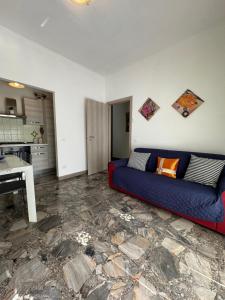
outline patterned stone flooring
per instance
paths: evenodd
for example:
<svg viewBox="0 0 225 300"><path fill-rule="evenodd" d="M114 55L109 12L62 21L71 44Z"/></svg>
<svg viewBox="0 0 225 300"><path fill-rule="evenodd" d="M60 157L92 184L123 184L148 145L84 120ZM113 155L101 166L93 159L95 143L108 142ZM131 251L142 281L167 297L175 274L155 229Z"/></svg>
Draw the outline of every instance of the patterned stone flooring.
<svg viewBox="0 0 225 300"><path fill-rule="evenodd" d="M144 300L151 299L158 300L181 299L220 300L225 299L225 237L180 218L110 189L107 184L107 175L102 173L90 177L84 176L61 182L52 181L48 184L40 184L36 186L36 195L39 220L37 224L29 224L24 216L16 216L13 208L6 209L0 213L0 299L32 299L36 300L49 299L67 299L112 300L116 299L129 300Z"/></svg>

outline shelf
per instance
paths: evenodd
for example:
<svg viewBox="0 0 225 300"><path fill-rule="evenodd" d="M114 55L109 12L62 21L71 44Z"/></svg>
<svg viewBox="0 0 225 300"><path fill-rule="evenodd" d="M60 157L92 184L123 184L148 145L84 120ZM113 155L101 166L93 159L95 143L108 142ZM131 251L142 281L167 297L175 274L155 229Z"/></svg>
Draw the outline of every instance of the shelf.
<svg viewBox="0 0 225 300"><path fill-rule="evenodd" d="M24 116L18 116L14 115L0 114L1 119L2 118L17 119L23 119L26 117Z"/></svg>

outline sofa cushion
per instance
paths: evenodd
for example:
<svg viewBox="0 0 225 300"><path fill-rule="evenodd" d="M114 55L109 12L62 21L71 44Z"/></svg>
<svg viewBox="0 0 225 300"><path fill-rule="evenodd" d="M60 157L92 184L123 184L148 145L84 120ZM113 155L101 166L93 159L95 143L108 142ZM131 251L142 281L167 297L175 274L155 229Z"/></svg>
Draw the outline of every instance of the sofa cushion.
<svg viewBox="0 0 225 300"><path fill-rule="evenodd" d="M192 152L179 151L171 150L156 149L150 148L136 148L135 150L136 152L147 153L151 153L151 156L147 164L146 169L146 170L151 172L155 172L157 167L157 157L159 156L167 158L179 158L180 160L179 165L177 171L177 178L183 178L185 174L190 161L191 155L192 154L202 157L214 159L225 160L225 155L215 154L204 153ZM225 176L225 169L224 167L220 177Z"/></svg>
<svg viewBox="0 0 225 300"><path fill-rule="evenodd" d="M164 150L156 149L138 148L134 150L138 152L151 153L151 156L147 164L146 169L148 171L152 172L152 173L156 172L157 166L157 158L160 157L174 159L180 159L176 175L177 178L183 178L190 160L190 156L187 152L177 151Z"/></svg>
<svg viewBox="0 0 225 300"><path fill-rule="evenodd" d="M225 160L220 160L205 158L200 157L193 155L191 155L191 159L185 175L184 180L195 182L216 187L218 179L219 179L221 172L225 165Z"/></svg>
<svg viewBox="0 0 225 300"><path fill-rule="evenodd" d="M176 174L180 159L175 159L158 157L158 160L156 172L158 175L162 175L170 177L175 179L176 178Z"/></svg>
<svg viewBox="0 0 225 300"><path fill-rule="evenodd" d="M197 218L214 222L218 222L223 220L223 212L224 214L222 203L217 196L216 190L212 187L199 184L178 179L175 180L166 176L162 176L148 172L143 172L127 167L122 167L115 170L113 174L113 184L124 191L130 192L132 194L140 197L155 204L173 211L176 212Z"/></svg>
<svg viewBox="0 0 225 300"><path fill-rule="evenodd" d="M128 167L143 171L147 170L146 169L147 161L149 160L150 154L151 153L146 153L132 152L129 159L128 163Z"/></svg>

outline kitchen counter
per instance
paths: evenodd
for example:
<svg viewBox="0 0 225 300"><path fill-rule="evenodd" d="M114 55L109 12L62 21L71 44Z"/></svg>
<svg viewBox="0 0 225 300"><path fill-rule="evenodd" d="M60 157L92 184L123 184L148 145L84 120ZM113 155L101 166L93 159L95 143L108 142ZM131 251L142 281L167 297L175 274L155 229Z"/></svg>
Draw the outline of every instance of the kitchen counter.
<svg viewBox="0 0 225 300"><path fill-rule="evenodd" d="M36 146L47 145L49 144L38 144L30 143L12 144L8 143L10 144L0 144L0 148L7 147L21 147L32 146Z"/></svg>

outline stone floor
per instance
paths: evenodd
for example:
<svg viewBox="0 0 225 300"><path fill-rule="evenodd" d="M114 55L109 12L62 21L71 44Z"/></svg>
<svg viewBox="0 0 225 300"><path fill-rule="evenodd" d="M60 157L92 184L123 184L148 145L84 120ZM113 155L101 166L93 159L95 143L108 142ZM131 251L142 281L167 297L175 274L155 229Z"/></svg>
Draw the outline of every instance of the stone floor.
<svg viewBox="0 0 225 300"><path fill-rule="evenodd" d="M52 181L48 184L40 184L36 186L36 192L38 215L38 224L29 224L24 216L20 216L12 207L0 212L0 299L32 299L36 300L49 299L66 299L111 300L117 299L128 300L144 300L151 299L158 300L181 299L220 300L225 299L225 240L223 236L199 226L110 189L107 184L107 175L103 173L89 177L84 176L60 182Z"/></svg>

